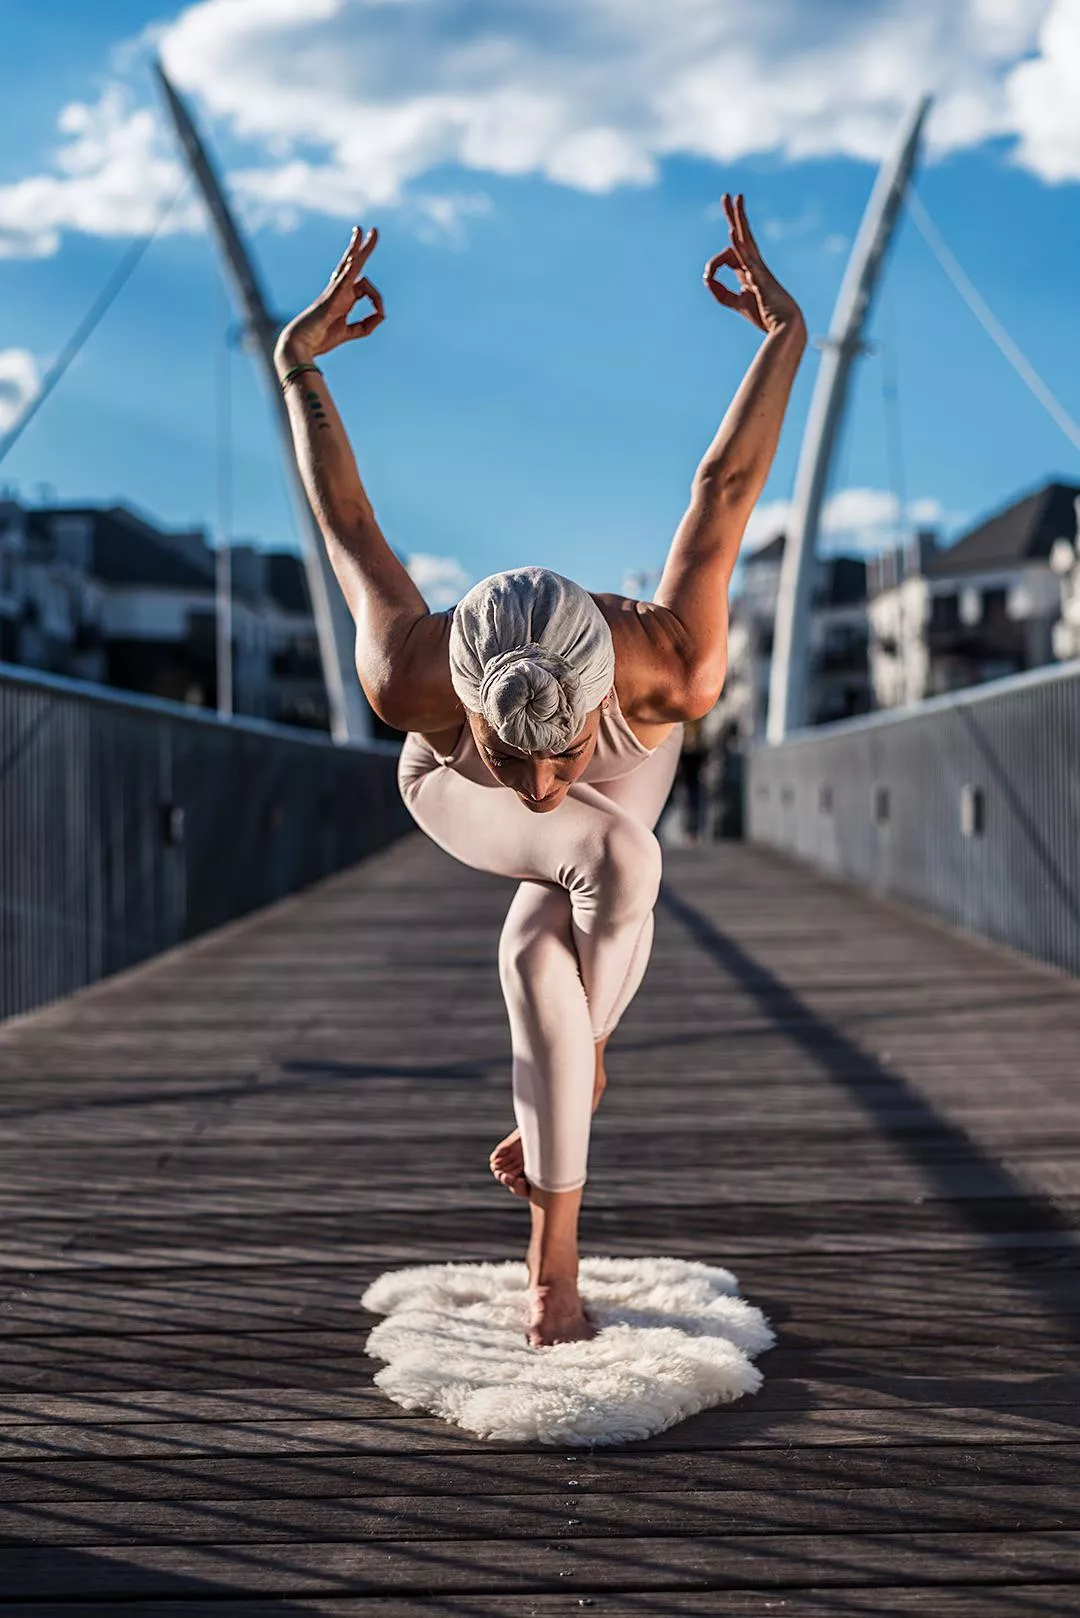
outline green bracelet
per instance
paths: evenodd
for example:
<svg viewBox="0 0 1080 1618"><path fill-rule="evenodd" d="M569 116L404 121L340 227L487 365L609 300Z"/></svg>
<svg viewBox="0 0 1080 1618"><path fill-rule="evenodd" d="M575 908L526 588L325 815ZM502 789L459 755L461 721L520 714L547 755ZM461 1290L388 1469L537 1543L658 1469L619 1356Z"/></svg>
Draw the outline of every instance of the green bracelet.
<svg viewBox="0 0 1080 1618"><path fill-rule="evenodd" d="M305 362L291 368L281 380L280 385L283 390L290 381L298 375L304 372L314 372L319 375L323 375L321 369L313 363Z"/></svg>

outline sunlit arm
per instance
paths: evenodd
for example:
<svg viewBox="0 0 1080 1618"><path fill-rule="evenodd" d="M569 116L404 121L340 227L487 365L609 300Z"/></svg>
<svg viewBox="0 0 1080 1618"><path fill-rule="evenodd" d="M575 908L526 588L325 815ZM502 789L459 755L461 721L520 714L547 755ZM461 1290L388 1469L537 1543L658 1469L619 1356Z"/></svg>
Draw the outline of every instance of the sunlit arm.
<svg viewBox="0 0 1080 1618"><path fill-rule="evenodd" d="M403 730L439 731L461 716L450 684L447 649L449 622L444 614L431 614L413 580L384 537L362 483L350 443L324 376L309 368L289 375L340 344L369 335L384 318L379 293L359 273L377 238L373 231L362 242L355 232L346 253L324 293L281 334L274 357L284 391L299 470L334 571L356 626L355 658L358 676L372 708L389 724ZM347 315L362 298L370 297L376 312L350 325Z"/></svg>
<svg viewBox="0 0 1080 1618"><path fill-rule="evenodd" d="M806 342L805 324L797 310L767 333L695 475L688 507L674 537L653 602L673 615L672 627L685 687L675 703L690 718L708 711L719 697L726 671L729 586L748 519L763 489L772 463L792 386Z"/></svg>

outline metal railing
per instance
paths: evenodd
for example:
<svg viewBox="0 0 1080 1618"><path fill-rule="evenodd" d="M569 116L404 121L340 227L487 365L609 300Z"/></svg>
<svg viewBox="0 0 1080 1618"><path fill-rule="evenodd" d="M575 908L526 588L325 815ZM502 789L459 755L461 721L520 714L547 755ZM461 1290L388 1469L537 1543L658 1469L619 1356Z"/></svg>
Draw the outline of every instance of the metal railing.
<svg viewBox="0 0 1080 1618"><path fill-rule="evenodd" d="M0 665L0 1018L19 1013L76 990L344 868L396 838L410 823L396 787L396 745L339 747L322 735L243 719L228 722L182 706Z"/></svg>
<svg viewBox="0 0 1080 1618"><path fill-rule="evenodd" d="M1073 661L915 705L797 733L777 746L761 746L748 759L746 804L750 840L788 852L816 866L926 909L952 924L1074 973L1080 973L1080 662Z"/></svg>

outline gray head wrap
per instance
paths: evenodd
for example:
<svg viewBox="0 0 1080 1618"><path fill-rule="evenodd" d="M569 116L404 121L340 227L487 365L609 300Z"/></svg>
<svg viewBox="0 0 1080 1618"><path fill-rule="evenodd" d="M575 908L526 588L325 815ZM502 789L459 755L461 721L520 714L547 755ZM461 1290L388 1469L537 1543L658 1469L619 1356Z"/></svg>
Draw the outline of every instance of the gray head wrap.
<svg viewBox="0 0 1080 1618"><path fill-rule="evenodd" d="M483 715L504 743L525 752L561 751L582 731L588 712L599 706L613 685L614 653L609 626L590 595L574 582L542 568L528 567L495 574L474 586L454 610L449 647L452 684L465 709Z"/></svg>

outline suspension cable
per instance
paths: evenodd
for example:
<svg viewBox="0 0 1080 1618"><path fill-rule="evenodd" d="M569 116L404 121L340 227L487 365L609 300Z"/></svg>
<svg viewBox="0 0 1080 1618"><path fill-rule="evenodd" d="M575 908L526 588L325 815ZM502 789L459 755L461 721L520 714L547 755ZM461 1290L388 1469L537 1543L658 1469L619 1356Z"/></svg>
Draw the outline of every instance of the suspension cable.
<svg viewBox="0 0 1080 1618"><path fill-rule="evenodd" d="M914 222L944 271L975 316L1007 360L1075 448L1080 449L1080 425L1067 412L987 305L946 244L919 196L910 187L906 194L906 201Z"/></svg>
<svg viewBox="0 0 1080 1618"><path fill-rule="evenodd" d="M150 232L132 243L98 297L48 371L40 389L5 435L0 438L0 463L5 458L61 380L129 280L147 250L159 233L189 184L186 172L175 191L162 208Z"/></svg>
<svg viewBox="0 0 1080 1618"><path fill-rule="evenodd" d="M896 500L896 537L903 542L907 536L907 497L902 426L900 408L895 308L890 289L886 283L881 301L882 326L885 330L880 344L882 393L886 457L891 492Z"/></svg>

